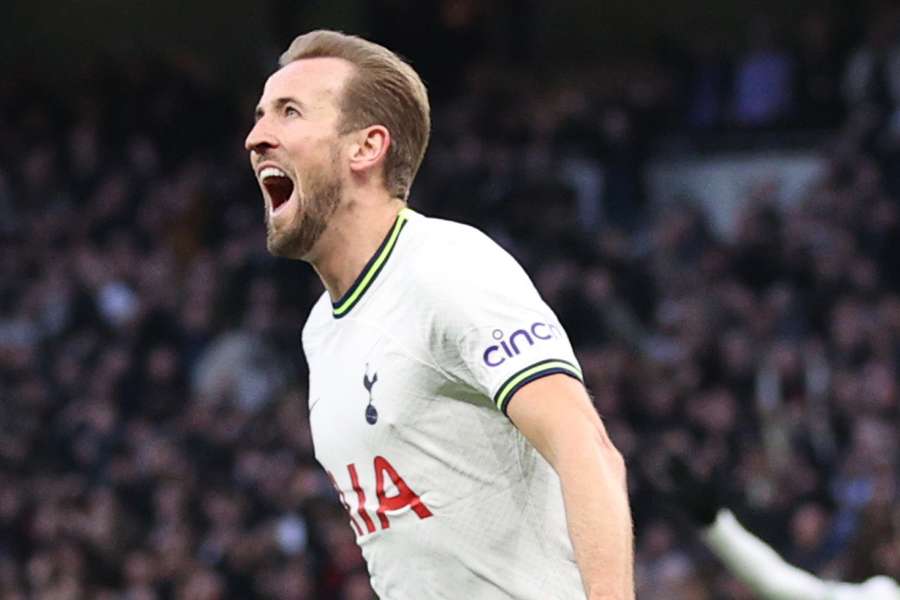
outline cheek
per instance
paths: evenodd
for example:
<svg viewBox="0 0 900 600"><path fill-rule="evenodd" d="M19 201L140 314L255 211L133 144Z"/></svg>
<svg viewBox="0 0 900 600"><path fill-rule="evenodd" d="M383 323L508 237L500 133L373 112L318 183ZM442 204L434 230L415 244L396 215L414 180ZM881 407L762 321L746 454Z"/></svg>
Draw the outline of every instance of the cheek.
<svg viewBox="0 0 900 600"><path fill-rule="evenodd" d="M328 163L327 158L331 151L329 145L326 141L308 136L304 136L295 140L285 147L295 164L307 168L314 167L320 167Z"/></svg>

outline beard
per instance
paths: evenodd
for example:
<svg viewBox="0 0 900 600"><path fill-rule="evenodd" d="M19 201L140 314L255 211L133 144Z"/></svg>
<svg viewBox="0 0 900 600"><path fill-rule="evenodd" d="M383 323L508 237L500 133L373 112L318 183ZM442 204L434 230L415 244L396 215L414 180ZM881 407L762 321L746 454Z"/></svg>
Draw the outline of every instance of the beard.
<svg viewBox="0 0 900 600"><path fill-rule="evenodd" d="M265 212L265 219L267 230L267 247L271 255L288 258L301 259L308 255L323 233L340 203L343 186L336 169L336 161L333 162L331 170L324 169L306 179L303 193L297 190L297 206L289 224L280 230L275 229L268 207Z"/></svg>

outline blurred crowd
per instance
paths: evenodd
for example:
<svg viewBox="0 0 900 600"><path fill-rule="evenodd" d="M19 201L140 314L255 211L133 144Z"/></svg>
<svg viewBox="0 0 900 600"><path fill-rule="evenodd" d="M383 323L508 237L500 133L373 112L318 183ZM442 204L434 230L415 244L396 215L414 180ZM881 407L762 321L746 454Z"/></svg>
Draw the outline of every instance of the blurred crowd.
<svg viewBox="0 0 900 600"><path fill-rule="evenodd" d="M409 203L422 213L475 223L523 262L571 335L598 409L629 465L640 599L750 599L655 493L667 455L684 455L699 472L719 475L742 519L794 563L830 577L858 580L879 572L900 577L900 415L897 374L900 363L900 210L897 161L900 138L900 51L896 12L874 12L859 32L846 32L825 14L810 14L786 38L765 18L751 21L743 51L726 53L713 37L698 35L696 46L598 65L564 68L537 83L532 70L508 68L513 55L468 62L434 97L434 138ZM308 266L271 258L266 254L261 200L242 145L258 90L232 90L193 63L142 60L99 66L94 76L62 94L24 75L0 80L0 600L107 600L255 598L369 600L373 594L347 518L312 454L299 330L321 287ZM656 149L674 136L690 140L735 130L767 132L766 143L794 129L820 130L826 171L800 202L782 210L777 185L760 185L747 197L734 238L717 237L702 210L689 201L660 209L644 197L642 168ZM447 21L447 44L478 40L478 11Z"/></svg>

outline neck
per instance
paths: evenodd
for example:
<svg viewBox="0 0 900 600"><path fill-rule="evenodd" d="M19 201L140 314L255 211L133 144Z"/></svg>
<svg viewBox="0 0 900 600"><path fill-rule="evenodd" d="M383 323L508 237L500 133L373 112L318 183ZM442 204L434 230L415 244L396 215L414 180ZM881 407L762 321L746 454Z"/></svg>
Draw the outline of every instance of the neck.
<svg viewBox="0 0 900 600"><path fill-rule="evenodd" d="M398 199L390 199L372 205L355 202L349 202L342 205L335 214L317 244L315 255L309 261L319 276L333 303L341 298L350 288L389 232L405 203Z"/></svg>

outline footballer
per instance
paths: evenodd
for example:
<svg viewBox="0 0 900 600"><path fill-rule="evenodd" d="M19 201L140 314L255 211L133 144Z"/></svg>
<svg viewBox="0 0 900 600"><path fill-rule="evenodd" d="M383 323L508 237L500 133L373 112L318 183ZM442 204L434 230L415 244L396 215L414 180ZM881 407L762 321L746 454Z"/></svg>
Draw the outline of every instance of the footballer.
<svg viewBox="0 0 900 600"><path fill-rule="evenodd" d="M421 163L430 134L430 108L425 86L412 68L388 49L357 37L330 31L315 31L296 37L265 84L245 146L264 198L268 248L273 255L310 262L326 288L302 330L302 345L310 368L309 411L316 458L331 477L366 560L374 591L384 600L428 599L629 600L633 599L632 530L623 459L610 440L582 384L582 373L565 331L519 264L487 236L468 226L424 216L407 207L410 186Z"/></svg>

